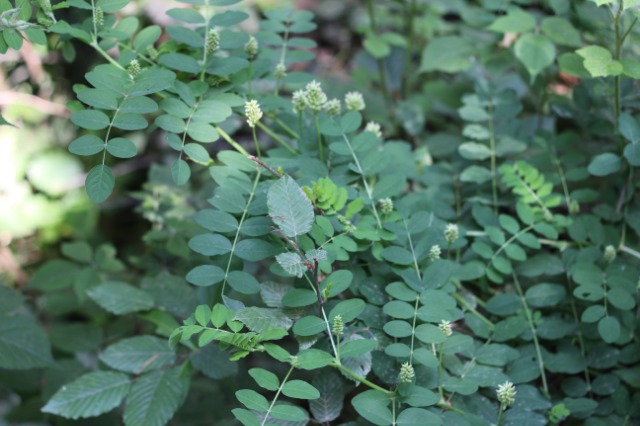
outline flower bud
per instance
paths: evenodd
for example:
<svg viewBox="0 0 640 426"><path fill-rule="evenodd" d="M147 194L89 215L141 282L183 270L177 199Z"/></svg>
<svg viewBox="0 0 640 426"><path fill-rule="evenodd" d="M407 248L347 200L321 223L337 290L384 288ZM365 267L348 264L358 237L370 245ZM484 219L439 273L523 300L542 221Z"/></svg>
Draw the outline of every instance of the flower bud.
<svg viewBox="0 0 640 426"><path fill-rule="evenodd" d="M286 66L282 63L280 63L276 66L274 74L277 80L283 79L286 75Z"/></svg>
<svg viewBox="0 0 640 426"><path fill-rule="evenodd" d="M252 128L256 127L255 126L263 116L263 113L258 102L255 100L250 100L245 103L245 113L247 120L248 125Z"/></svg>
<svg viewBox="0 0 640 426"><path fill-rule="evenodd" d="M293 110L294 114L301 114L306 109L305 92L302 90L298 90L294 92L293 91L292 98Z"/></svg>
<svg viewBox="0 0 640 426"><path fill-rule="evenodd" d="M457 225L453 224L448 224L445 228L444 233L444 237L448 244L452 244L458 239L459 235L459 230Z"/></svg>
<svg viewBox="0 0 640 426"><path fill-rule="evenodd" d="M334 98L326 102L323 107L324 111L328 114L332 116L335 116L340 115L341 111L341 104L340 100Z"/></svg>
<svg viewBox="0 0 640 426"><path fill-rule="evenodd" d="M428 258L432 261L439 259L440 259L442 251L439 245L433 245L429 251Z"/></svg>
<svg viewBox="0 0 640 426"><path fill-rule="evenodd" d="M344 322L341 315L336 315L334 318L332 327L332 331L335 335L339 336L343 334L344 334Z"/></svg>
<svg viewBox="0 0 640 426"><path fill-rule="evenodd" d="M503 410L515 402L516 390L512 382L507 381L503 384L498 386L497 391L497 397L500 403Z"/></svg>
<svg viewBox="0 0 640 426"><path fill-rule="evenodd" d="M572 199L569 205L569 213L572 214L576 214L580 212L580 205L578 201L574 199Z"/></svg>
<svg viewBox="0 0 640 426"><path fill-rule="evenodd" d="M320 111L324 105L327 101L327 96L323 91L320 84L314 80L307 84L305 92L305 102L307 107L311 110L315 112Z"/></svg>
<svg viewBox="0 0 640 426"><path fill-rule="evenodd" d="M291 355L290 358L289 362L292 367L297 368L298 368L300 364L299 362L299 358L296 356Z"/></svg>
<svg viewBox="0 0 640 426"><path fill-rule="evenodd" d="M258 51L258 42L257 40L254 36L250 36L249 41L244 45L244 49L245 53L249 59L250 60L254 60L257 55Z"/></svg>
<svg viewBox="0 0 640 426"><path fill-rule="evenodd" d="M452 329L451 322L446 320L442 320L439 324L438 326L441 331L446 335L444 336L450 337L452 334Z"/></svg>
<svg viewBox="0 0 640 426"><path fill-rule="evenodd" d="M381 212L385 215L387 215L393 212L394 206L393 201L389 198L383 198L385 199L380 199L378 202L380 206L381 210Z"/></svg>
<svg viewBox="0 0 640 426"><path fill-rule="evenodd" d="M604 253L603 256L606 263L611 263L616 258L617 252L614 246L610 245L606 245Z"/></svg>
<svg viewBox="0 0 640 426"><path fill-rule="evenodd" d="M399 379L401 383L410 383L415 375L415 372L413 367L410 363L406 362L402 364L401 364L399 376Z"/></svg>
<svg viewBox="0 0 640 426"><path fill-rule="evenodd" d="M368 122L365 128L365 131L371 132L375 134L378 138L382 139L383 135L382 133L380 124L379 124L375 122Z"/></svg>
<svg viewBox="0 0 640 426"><path fill-rule="evenodd" d="M362 94L359 92L348 92L345 96L345 103L347 111L360 111L365 109L365 103Z"/></svg>
<svg viewBox="0 0 640 426"><path fill-rule="evenodd" d="M135 79L140 73L141 72L141 68L139 63L137 59L132 59L129 64L127 68L127 71L130 76Z"/></svg>
<svg viewBox="0 0 640 426"><path fill-rule="evenodd" d="M220 36L218 31L214 29L210 29L207 34L205 46L207 54L211 54L218 50L220 41Z"/></svg>
<svg viewBox="0 0 640 426"><path fill-rule="evenodd" d="M159 53L152 45L147 47L147 55L148 55L150 59L154 60L154 61L158 59L159 55Z"/></svg>
<svg viewBox="0 0 640 426"><path fill-rule="evenodd" d="M94 23L96 27L100 27L105 24L104 23L104 13L102 8L98 6L98 7L95 8L94 19Z"/></svg>

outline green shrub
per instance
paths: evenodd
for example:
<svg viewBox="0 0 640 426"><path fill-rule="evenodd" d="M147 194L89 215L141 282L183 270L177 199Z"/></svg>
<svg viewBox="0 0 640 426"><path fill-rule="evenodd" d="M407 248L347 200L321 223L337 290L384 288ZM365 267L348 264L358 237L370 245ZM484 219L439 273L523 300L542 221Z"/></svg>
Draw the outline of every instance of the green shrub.
<svg viewBox="0 0 640 426"><path fill-rule="evenodd" d="M317 29L310 12L290 9L263 9L258 32L250 34L239 27L250 16L237 0L184 0L193 7L168 10L176 23L163 28L120 13L127 0L69 1L55 4L3 1L0 50L19 49L24 37L59 49L71 60L80 42L90 46L105 60L85 74L86 83L72 87L79 101L68 104L78 133L68 150L90 162L85 191L95 204L124 196L113 171L119 159L129 159L144 151L159 153L141 190L134 193L139 214L149 223L143 250L129 249L120 257L111 243L64 242L60 257L47 261L35 272L23 293L0 286L0 385L22 402L10 404L7 420L66 424L62 419L96 418L93 424L160 425L191 424L285 425L321 424L454 425L634 424L640 420L640 349L638 335L640 203L636 168L640 165L640 124L636 118L637 40L638 1L499 1L367 2L352 15L364 49L346 52L355 57L352 82L301 72L317 42L301 35ZM136 142L144 129L147 142L160 135L164 146ZM75 12L76 21L61 20L62 9Z"/></svg>

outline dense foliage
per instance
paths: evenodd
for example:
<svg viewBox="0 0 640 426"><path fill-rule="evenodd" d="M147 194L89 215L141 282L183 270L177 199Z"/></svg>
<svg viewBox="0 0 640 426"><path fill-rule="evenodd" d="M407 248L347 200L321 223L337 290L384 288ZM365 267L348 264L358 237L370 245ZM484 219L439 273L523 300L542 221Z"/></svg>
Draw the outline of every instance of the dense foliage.
<svg viewBox="0 0 640 426"><path fill-rule="evenodd" d="M111 242L91 237L60 242L60 255L43 262L24 287L0 286L0 411L11 424L35 421L58 425L80 418L93 425L234 424L255 425L356 424L395 425L628 425L640 423L640 345L639 339L640 237L638 82L638 0L512 0L372 1L332 13L332 21L344 19L351 40L338 51L335 34L328 34L310 12L286 7L254 10L236 0L181 0L185 5L166 11L172 22L163 27L123 10L129 0L0 1L0 53L32 42L60 52L71 62L89 47L101 58L72 89L77 100L67 103L77 134L67 147L87 164L86 193L92 202L111 208L128 193L114 172L123 161L149 156L147 179L129 194L149 227L120 254ZM320 53L346 57L349 79L337 72L322 73Z"/></svg>

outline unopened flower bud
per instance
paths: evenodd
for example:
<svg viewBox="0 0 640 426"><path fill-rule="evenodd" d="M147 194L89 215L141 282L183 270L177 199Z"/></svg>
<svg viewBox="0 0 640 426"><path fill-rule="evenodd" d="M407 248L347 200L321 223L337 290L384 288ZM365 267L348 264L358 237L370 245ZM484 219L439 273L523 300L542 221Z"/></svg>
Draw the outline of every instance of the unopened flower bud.
<svg viewBox="0 0 640 426"><path fill-rule="evenodd" d="M257 55L258 51L258 43L257 39L253 36L250 36L249 41L244 45L244 49L246 54L249 59L250 60L254 60Z"/></svg>
<svg viewBox="0 0 640 426"><path fill-rule="evenodd" d="M206 53L211 54L219 49L220 40L220 36L218 31L214 29L210 29L207 34L206 41L205 47L206 45Z"/></svg>
<svg viewBox="0 0 640 426"><path fill-rule="evenodd" d="M438 326L441 331L446 335L444 336L450 337L452 334L452 329L451 322L446 320L442 320L439 324Z"/></svg>
<svg viewBox="0 0 640 426"><path fill-rule="evenodd" d="M498 386L497 393L497 397L500 403L503 410L504 410L515 402L516 390L512 382L507 381L503 384Z"/></svg>
<svg viewBox="0 0 640 426"><path fill-rule="evenodd" d="M344 334L344 322L341 315L336 315L334 318L332 327L332 331L335 335L339 336L343 334Z"/></svg>
<svg viewBox="0 0 640 426"><path fill-rule="evenodd" d="M277 80L283 79L286 75L286 66L282 63L280 63L276 66L274 74Z"/></svg>
<svg viewBox="0 0 640 426"><path fill-rule="evenodd" d="M293 355L291 356L289 361L291 366L295 368L298 368L300 364L299 361L298 357Z"/></svg>
<svg viewBox="0 0 640 426"><path fill-rule="evenodd" d="M578 201L574 199L572 199L569 205L569 213L572 214L576 214L580 212L580 205Z"/></svg>
<svg viewBox="0 0 640 426"><path fill-rule="evenodd" d="M410 363L406 362L402 364L401 364L399 376L399 379L401 383L410 383L415 375L415 372L413 367Z"/></svg>
<svg viewBox="0 0 640 426"><path fill-rule="evenodd" d="M340 115L341 111L341 104L340 100L334 98L328 101L324 104L324 111L328 114L332 116L335 116Z"/></svg>
<svg viewBox="0 0 640 426"><path fill-rule="evenodd" d="M383 135L382 133L380 124L379 124L375 122L368 122L365 128L365 131L371 132L375 134L378 138L382 139Z"/></svg>
<svg viewBox="0 0 640 426"><path fill-rule="evenodd" d="M440 259L442 251L439 245L433 245L429 251L428 258L432 261L439 259Z"/></svg>
<svg viewBox="0 0 640 426"><path fill-rule="evenodd" d="M614 260L615 260L617 252L616 251L615 247L611 245L607 245L604 252L603 256L606 263L610 263Z"/></svg>
<svg viewBox="0 0 640 426"><path fill-rule="evenodd" d="M150 59L154 60L154 61L158 59L159 55L159 52L152 46L148 46L146 50L148 55Z"/></svg>
<svg viewBox="0 0 640 426"><path fill-rule="evenodd" d="M345 96L345 103L347 111L360 111L365 109L365 103L362 94L359 92L348 92Z"/></svg>
<svg viewBox="0 0 640 426"><path fill-rule="evenodd" d="M544 217L545 221L549 222L553 220L553 215L550 210L546 209L544 211Z"/></svg>
<svg viewBox="0 0 640 426"><path fill-rule="evenodd" d="M250 100L245 103L245 113L247 120L248 125L252 128L254 128L261 118L262 118L263 114L259 104L256 100Z"/></svg>
<svg viewBox="0 0 640 426"><path fill-rule="evenodd" d="M132 59L129 64L127 68L127 71L130 76L135 79L140 73L141 72L141 68L139 63L137 59Z"/></svg>
<svg viewBox="0 0 640 426"><path fill-rule="evenodd" d="M444 233L444 237L448 244L452 244L458 239L459 235L459 230L457 225L453 224L448 224L445 228Z"/></svg>
<svg viewBox="0 0 640 426"><path fill-rule="evenodd" d="M94 19L94 23L96 27L100 27L105 24L104 23L104 13L102 8L98 6L98 7L95 8Z"/></svg>
<svg viewBox="0 0 640 426"><path fill-rule="evenodd" d="M378 202L380 206L381 210L381 211L384 215L388 215L389 214L393 211L394 207L393 201L389 198L383 198L385 199L380 199Z"/></svg>

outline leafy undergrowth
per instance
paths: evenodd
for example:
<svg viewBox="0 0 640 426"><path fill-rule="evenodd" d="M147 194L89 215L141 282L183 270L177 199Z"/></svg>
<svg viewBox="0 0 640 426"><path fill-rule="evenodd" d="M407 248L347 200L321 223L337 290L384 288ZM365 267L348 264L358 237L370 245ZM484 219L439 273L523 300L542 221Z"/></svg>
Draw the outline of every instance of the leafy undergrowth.
<svg viewBox="0 0 640 426"><path fill-rule="evenodd" d="M132 196L149 227L142 239L145 249L117 250L99 238L61 243L60 257L43 263L22 291L0 286L0 410L11 423L39 421L55 425L86 418L87 424L161 425L165 424L324 425L631 425L640 421L640 348L638 326L640 206L637 171L640 161L640 123L636 117L638 0L365 2L349 16L363 47L346 46L352 78L349 82L302 71L321 49L306 33L324 37L311 12L289 8L260 10L259 30L246 32L251 10L235 0L190 0L166 13L175 21L166 26L150 25L124 10L127 0L70 1L54 4L3 1L0 51L21 48L23 37L73 58L78 42L90 46L102 59L74 89L78 101L69 103L77 133L68 150L90 163L85 185L89 200L109 206L125 196L116 179L117 162L154 154L147 180ZM76 21L64 21L59 9L75 10ZM162 144L136 142L160 139Z"/></svg>

